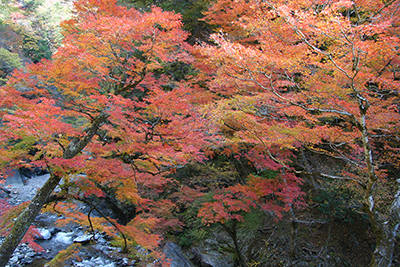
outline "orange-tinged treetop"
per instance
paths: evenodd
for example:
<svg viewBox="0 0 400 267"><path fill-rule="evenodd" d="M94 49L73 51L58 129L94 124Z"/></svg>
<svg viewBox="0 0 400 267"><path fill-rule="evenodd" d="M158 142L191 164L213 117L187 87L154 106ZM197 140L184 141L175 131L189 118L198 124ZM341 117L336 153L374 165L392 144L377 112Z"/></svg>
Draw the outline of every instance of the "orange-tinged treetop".
<svg viewBox="0 0 400 267"><path fill-rule="evenodd" d="M259 166L271 166L270 159L286 170L291 167L287 150L307 149L342 160L348 169L342 173L319 173L325 178L349 180L370 189L377 179L385 175L378 168L388 158L380 156L379 151L387 140L385 148L394 159L399 157L393 141L398 138L400 117L398 108L400 88L399 57L400 38L399 31L399 1L263 1L220 1L216 2L206 14L206 20L220 26L221 32L212 36L213 45L204 44L197 47L197 63L212 90L221 96L220 100L206 106L205 115L225 136L225 145L232 147L251 147L252 161ZM294 169L298 173L305 173Z"/></svg>
<svg viewBox="0 0 400 267"><path fill-rule="evenodd" d="M154 227L155 217L143 214L150 211L139 208L142 202L150 202L163 189L163 185L170 182L163 175L194 160L204 159L200 150L205 141L203 126L193 99L193 90L163 74L162 69L171 62L185 62L191 60L184 48L187 33L181 30L180 15L154 8L148 14L116 5L116 1L104 0L81 1L75 2L75 13L72 19L63 23L65 40L63 44L51 60L47 60L35 65L28 65L24 71L16 72L8 84L0 89L3 124L1 128L1 160L11 168L22 165L48 168L51 173L64 177L63 190L59 193L62 198L82 199L92 194L99 196L104 196L103 189L108 188L114 192L119 201L138 206L138 214L131 224L115 226L128 237L147 247L156 246L157 235L152 236L149 229L141 239L140 230ZM64 152L72 150L92 135L91 139L76 156L66 156Z"/></svg>
<svg viewBox="0 0 400 267"><path fill-rule="evenodd" d="M367 126L373 129L383 128L397 129L398 114L396 104L392 99L398 95L399 81L397 72L399 57L398 52L399 36L393 33L398 31L396 5L392 2L386 6L382 3L367 4L348 1L333 1L317 3L313 1L270 1L266 2L249 2L246 9L232 1L228 8L236 11L237 25L246 30L253 41L249 43L237 43L228 30L229 35L217 34L212 37L219 47L205 45L199 48L199 54L208 55L201 63L213 72L213 79L210 85L213 90L230 95L239 94L234 100L222 101L218 108L223 109L228 105L228 110L240 103L241 107L235 108L236 118L241 112L249 119L243 122L238 119L238 124L251 123L250 119L255 121L254 125L270 127L280 123L288 125L280 131L298 124L302 121L315 126L304 131L312 131L311 136L317 136L323 132L327 136L332 136L339 142L340 135L347 136L343 141L349 142L357 136L356 131L349 135L343 128L356 127L362 116L359 111L361 101L366 101L370 107L368 111ZM322 125L321 119L329 116L344 117L351 124L331 126ZM217 17L224 11L208 13L208 19L218 24ZM291 138L302 139L293 128ZM265 118L277 118L273 123ZM220 119L223 113L214 114ZM358 19L355 9L361 14ZM264 128L258 133L267 133ZM287 122L279 122L280 117ZM249 125L246 129L256 129Z"/></svg>

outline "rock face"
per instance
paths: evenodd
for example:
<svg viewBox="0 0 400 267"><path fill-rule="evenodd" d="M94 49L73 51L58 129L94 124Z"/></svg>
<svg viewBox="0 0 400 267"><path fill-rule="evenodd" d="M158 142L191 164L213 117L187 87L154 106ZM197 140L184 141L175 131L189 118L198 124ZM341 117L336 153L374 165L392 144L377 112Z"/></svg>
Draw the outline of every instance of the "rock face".
<svg viewBox="0 0 400 267"><path fill-rule="evenodd" d="M207 239L198 247L193 247L190 252L191 256L191 260L198 266L205 267L234 267L234 262L232 254L219 252L222 246L223 247L225 242L219 243L218 239L214 233L214 238Z"/></svg>
<svg viewBox="0 0 400 267"><path fill-rule="evenodd" d="M29 179L25 176L21 174L18 170L15 170L8 174L11 175L7 179L5 183L5 189L1 190L8 194L7 201L12 205L17 205L30 200L34 197L38 189L42 187L47 180L49 179L50 175L46 174L35 176Z"/></svg>
<svg viewBox="0 0 400 267"><path fill-rule="evenodd" d="M232 267L233 265L233 261L225 256L215 251L215 252L208 251L204 250L200 250L199 248L193 248L191 252L192 252L194 261L202 267Z"/></svg>
<svg viewBox="0 0 400 267"><path fill-rule="evenodd" d="M163 251L166 257L166 258L171 260L170 265L170 267L194 267L194 265L184 256L183 252L179 246L174 243L170 242L168 242L165 246Z"/></svg>
<svg viewBox="0 0 400 267"><path fill-rule="evenodd" d="M6 180L4 184L4 186L23 186L27 178L23 175L20 174L22 173L18 170L13 170L6 174L8 178Z"/></svg>

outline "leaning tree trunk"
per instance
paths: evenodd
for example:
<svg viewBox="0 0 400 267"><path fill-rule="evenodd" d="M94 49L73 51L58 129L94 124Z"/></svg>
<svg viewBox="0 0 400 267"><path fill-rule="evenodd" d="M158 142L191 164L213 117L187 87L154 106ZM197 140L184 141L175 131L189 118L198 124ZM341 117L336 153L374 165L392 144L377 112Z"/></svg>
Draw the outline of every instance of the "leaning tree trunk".
<svg viewBox="0 0 400 267"><path fill-rule="evenodd" d="M19 216L16 220L12 229L0 247L0 267L4 267L8 262L16 248L33 222L50 195L59 183L62 177L52 173L50 168L50 177L32 200L28 206ZM86 130L86 136L81 139L75 138L71 141L69 145L65 148L63 156L64 159L71 159L81 152L84 148L92 139L101 125L106 121L108 115L103 112L92 121L91 127Z"/></svg>
<svg viewBox="0 0 400 267"><path fill-rule="evenodd" d="M53 191L60 181L62 177L52 174L47 181L32 200L26 209L20 214L15 223L12 229L2 244L0 248L0 266L3 267L7 264L15 249L18 245L22 239L39 212L46 201L48 197Z"/></svg>

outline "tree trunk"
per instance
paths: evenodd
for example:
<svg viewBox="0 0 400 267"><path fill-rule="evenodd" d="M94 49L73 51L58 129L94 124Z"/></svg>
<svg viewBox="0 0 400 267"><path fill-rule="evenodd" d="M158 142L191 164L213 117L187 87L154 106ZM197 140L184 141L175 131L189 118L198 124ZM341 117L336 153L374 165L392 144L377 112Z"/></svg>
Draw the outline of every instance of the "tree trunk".
<svg viewBox="0 0 400 267"><path fill-rule="evenodd" d="M227 226L228 225L222 224L222 225L233 241L235 250L239 261L240 267L247 267L247 264L241 251L240 247L238 243L237 236L237 231L236 222L234 221L231 227Z"/></svg>
<svg viewBox="0 0 400 267"><path fill-rule="evenodd" d="M393 257L395 243L398 229L400 225L400 179L397 180L398 186L398 190L392 203L390 210L390 214L388 220L382 223L380 228L377 232L377 243L372 259L370 267L387 267L391 266Z"/></svg>
<svg viewBox="0 0 400 267"><path fill-rule="evenodd" d="M51 176L43 186L32 200L26 209L20 214L15 223L12 229L2 244L0 248L0 267L4 267L8 262L14 251L22 239L44 204L49 195L51 194L60 181L61 177L52 174Z"/></svg>
<svg viewBox="0 0 400 267"><path fill-rule="evenodd" d="M45 203L47 199L59 183L62 177L53 174L50 169L51 176L48 180L31 201L27 208L22 212L16 220L12 229L0 247L0 267L4 267L8 262L17 246L21 241L25 234ZM92 139L101 125L105 122L108 117L107 113L100 113L92 122L91 126L86 131L86 135L80 139L78 138L74 138L65 149L63 155L63 159L71 159L81 152Z"/></svg>
<svg viewBox="0 0 400 267"><path fill-rule="evenodd" d="M359 101L360 119L358 127L362 135L362 139L364 151L364 157L367 169L368 181L365 188L364 200L365 210L368 215L374 232L376 236L376 247L372 257L370 267L387 267L391 266L397 233L400 223L400 179L397 179L398 187L397 191L389 211L389 215L386 221L382 221L374 206L373 188L378 180L373 162L373 158L372 156L373 152L370 144L366 121L366 116L369 105L368 101L361 97L355 89Z"/></svg>

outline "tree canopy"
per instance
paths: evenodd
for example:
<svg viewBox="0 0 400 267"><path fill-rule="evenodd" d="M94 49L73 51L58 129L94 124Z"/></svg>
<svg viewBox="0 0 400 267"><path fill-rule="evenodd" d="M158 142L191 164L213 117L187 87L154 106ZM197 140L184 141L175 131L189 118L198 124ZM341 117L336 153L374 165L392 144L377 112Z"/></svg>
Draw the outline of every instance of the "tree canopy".
<svg viewBox="0 0 400 267"><path fill-rule="evenodd" d="M370 266L390 266L400 220L400 193L397 180L390 172L399 168L399 144L400 32L399 1L279 1L214 1L204 15L204 20L219 30L205 43L187 44L189 34L182 29L181 15L154 6L143 10L117 5L117 0L79 0L74 3L73 17L61 23L63 42L52 57L21 67L8 53L5 62L16 69L6 84L0 88L1 125L0 164L4 170L23 167L46 169L52 176L17 220L4 231L14 243L3 242L0 259L5 264L44 204L51 202L64 202L57 207L69 218L80 222L87 215L75 211L76 200L88 203L89 196L103 197L110 193L120 202L134 207L130 218L123 222L104 216L85 226L105 231L128 251L134 243L155 251L162 235L183 225L173 214L173 210L199 200L198 215L205 225L221 224L233 240L240 267L248 266L237 242L237 225L245 220L246 214L260 211L272 214L278 220L286 213L292 213L305 205L301 185L314 177L327 181L344 181L350 190L359 192L363 211L368 217L377 240ZM221 155L247 167L238 177L225 184L206 187L189 186L174 178L176 171L190 164L203 162ZM336 166L307 166L300 163L303 151L339 162Z"/></svg>

